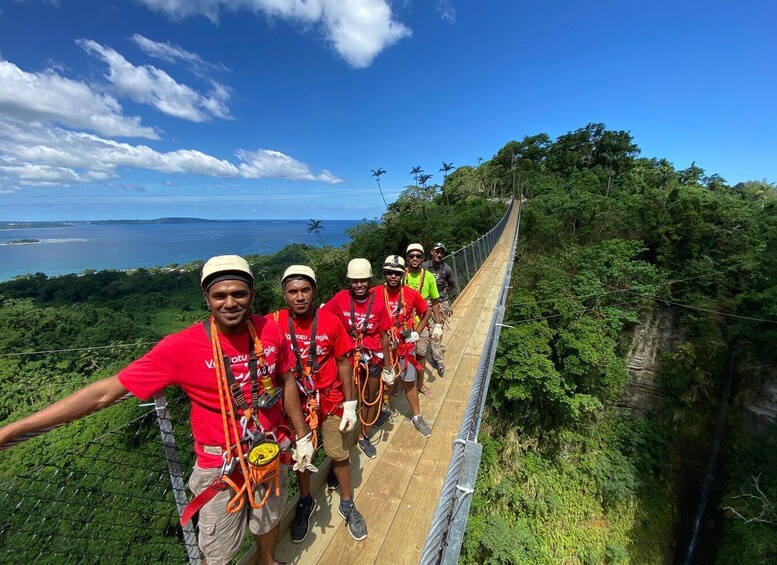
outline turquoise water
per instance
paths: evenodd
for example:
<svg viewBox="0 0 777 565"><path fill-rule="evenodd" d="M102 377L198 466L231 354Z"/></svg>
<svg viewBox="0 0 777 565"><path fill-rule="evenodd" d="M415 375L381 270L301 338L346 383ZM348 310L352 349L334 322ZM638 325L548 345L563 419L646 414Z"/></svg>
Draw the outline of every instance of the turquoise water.
<svg viewBox="0 0 777 565"><path fill-rule="evenodd" d="M265 254L274 252L291 243L321 244L316 235L307 233L308 220L264 220L212 223L79 225L59 227L0 230L0 281L7 280L19 275L41 272L51 276L82 272L86 269L98 270L164 266L174 263L183 264L221 254ZM349 240L346 230L360 222L356 220L332 220L323 222L322 238L327 245L340 246ZM39 239L41 243L22 245L2 245L7 242L21 239Z"/></svg>

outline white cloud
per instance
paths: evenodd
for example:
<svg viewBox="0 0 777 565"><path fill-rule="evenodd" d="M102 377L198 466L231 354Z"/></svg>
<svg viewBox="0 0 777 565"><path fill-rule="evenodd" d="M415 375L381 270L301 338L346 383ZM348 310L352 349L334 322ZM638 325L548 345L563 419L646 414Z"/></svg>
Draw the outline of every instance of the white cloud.
<svg viewBox="0 0 777 565"><path fill-rule="evenodd" d="M10 62L0 60L0 116L7 116L18 119L61 124L70 127L86 129L108 136L140 137L158 139L158 134L153 128L142 126L140 117L130 117L122 115L122 108L116 99L110 96L96 93L88 84L63 77L52 70L35 73L26 72Z"/></svg>
<svg viewBox="0 0 777 565"><path fill-rule="evenodd" d="M211 63L203 60L199 55L185 50L179 46L168 42L163 43L154 41L136 33L132 35L130 39L137 44L140 49L150 56L168 62L175 63L180 61L186 63L194 70L198 72L215 71L227 71L228 69L224 65Z"/></svg>
<svg viewBox="0 0 777 565"><path fill-rule="evenodd" d="M438 0L437 7L439 13L442 20L452 24L456 22L456 13L455 9L452 5L450 0Z"/></svg>
<svg viewBox="0 0 777 565"><path fill-rule="evenodd" d="M278 151L264 150L250 151L238 150L237 155L241 162L237 164L191 149L183 149L167 152L159 152L145 145L133 145L99 137L89 133L72 131L39 123L0 118L0 174L23 185L46 183L47 186L61 186L77 183L104 181L119 178L121 169L128 168L142 169L168 174L179 173L221 178L274 178L301 181L319 181L331 184L343 181L326 170L314 175L308 165Z"/></svg>
<svg viewBox="0 0 777 565"><path fill-rule="evenodd" d="M281 152L267 149L259 149L255 151L241 150L236 153L239 159L243 161L239 167L241 176L251 179L258 178L281 178L289 180L321 181L330 184L335 184L343 181L326 170L317 175L313 174L307 165Z"/></svg>
<svg viewBox="0 0 777 565"><path fill-rule="evenodd" d="M216 24L221 9L230 10L246 9L270 17L276 17L307 25L318 24L324 28L324 34L339 54L354 68L363 68L369 66L378 54L401 39L411 35L411 30L394 19L389 3L385 0L139 0L150 8L164 13L173 18L179 19L196 15L204 15Z"/></svg>
<svg viewBox="0 0 777 565"><path fill-rule="evenodd" d="M227 105L230 95L230 89L213 81L211 92L206 96L183 84L178 83L166 72L150 65L135 66L114 50L91 40L79 39L76 43L89 53L101 57L109 66L108 79L118 94L125 96L136 102L152 105L162 112L171 116L195 122L207 121L212 117L231 118Z"/></svg>

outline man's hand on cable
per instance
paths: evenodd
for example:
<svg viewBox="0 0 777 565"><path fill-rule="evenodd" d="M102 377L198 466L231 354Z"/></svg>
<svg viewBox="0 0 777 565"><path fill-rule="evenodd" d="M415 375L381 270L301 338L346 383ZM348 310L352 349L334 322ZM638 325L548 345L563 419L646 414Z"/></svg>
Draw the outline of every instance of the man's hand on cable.
<svg viewBox="0 0 777 565"><path fill-rule="evenodd" d="M384 368L381 374L381 377L384 383L389 386L393 385L397 375L392 367Z"/></svg>
<svg viewBox="0 0 777 565"><path fill-rule="evenodd" d="M353 429L357 421L356 411L357 405L357 400L349 400L343 402L343 415L339 426L339 430L344 433L349 432Z"/></svg>
<svg viewBox="0 0 777 565"><path fill-rule="evenodd" d="M435 323L433 327L431 334L431 340L435 342L441 341L443 333L443 324L439 323Z"/></svg>
<svg viewBox="0 0 777 565"><path fill-rule="evenodd" d="M313 436L312 432L310 432L301 438L297 439L295 447L293 451L293 458L295 462L293 466L293 470L302 472L307 471L316 472L317 468L312 463L312 461L315 451L313 444Z"/></svg>
<svg viewBox="0 0 777 565"><path fill-rule="evenodd" d="M418 332L414 331L412 331L410 335L406 338L405 342L408 343L416 343L420 338L420 336Z"/></svg>

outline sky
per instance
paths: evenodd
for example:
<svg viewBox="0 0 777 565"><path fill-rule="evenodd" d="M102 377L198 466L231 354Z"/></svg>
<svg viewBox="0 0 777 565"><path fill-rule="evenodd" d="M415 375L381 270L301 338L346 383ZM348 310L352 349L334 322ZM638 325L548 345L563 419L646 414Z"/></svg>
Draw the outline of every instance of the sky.
<svg viewBox="0 0 777 565"><path fill-rule="evenodd" d="M731 184L747 180L777 181L777 5L771 0L600 1L446 0L6 0L0 3L0 221L143 219L177 216L223 219L301 218L357 219L378 217L385 209L371 171L384 168L380 184L389 202L412 182L411 167L420 166L441 184L443 161L462 167L491 157L508 141L545 132L553 138L597 121L611 129L629 131L645 157L666 158L681 170L695 161L708 174L718 173Z"/></svg>

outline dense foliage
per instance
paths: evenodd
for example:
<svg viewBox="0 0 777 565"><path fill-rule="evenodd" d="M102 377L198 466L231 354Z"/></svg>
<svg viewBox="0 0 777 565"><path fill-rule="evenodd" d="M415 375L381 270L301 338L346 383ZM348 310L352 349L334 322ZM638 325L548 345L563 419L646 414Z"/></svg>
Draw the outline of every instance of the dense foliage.
<svg viewBox="0 0 777 565"><path fill-rule="evenodd" d="M680 171L664 160L642 158L629 133L608 131L600 124L591 124L553 140L542 134L510 142L478 169L459 170L449 177L451 193L462 194L476 181L494 194L514 191L528 197L522 216L522 232L509 302L491 383L484 432L484 454L463 553L467 563L667 563L686 550L682 536L685 507L693 509L706 464L714 419L720 405L729 351L736 351L738 392L727 436L728 486L719 507L739 491L754 492L753 475L772 504L777 480L772 460L757 445L765 437L774 439L773 428L756 438L737 419L752 387L774 379L775 348L768 348L777 330L777 319L773 297L777 290L775 188L764 181L731 185L694 165ZM625 358L638 323L657 316L671 316L676 345L661 358L659 379L666 394L662 410L648 419L637 420L615 407L628 377ZM750 522L718 508L725 535L716 559L721 563L742 562L743 551L753 563L773 561L777 535L774 523ZM758 499L735 499L746 518L759 514Z"/></svg>

